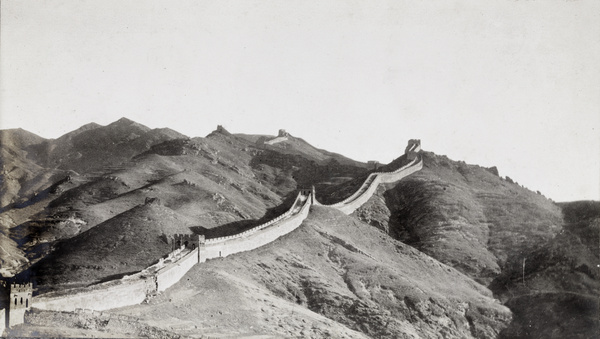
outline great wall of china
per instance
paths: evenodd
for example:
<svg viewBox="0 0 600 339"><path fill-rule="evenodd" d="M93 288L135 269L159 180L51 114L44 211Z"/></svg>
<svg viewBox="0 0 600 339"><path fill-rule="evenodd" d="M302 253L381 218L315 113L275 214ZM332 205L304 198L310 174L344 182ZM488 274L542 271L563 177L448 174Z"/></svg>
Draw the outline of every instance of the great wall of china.
<svg viewBox="0 0 600 339"><path fill-rule="evenodd" d="M331 205L325 205L318 203L315 198L315 205L320 205L337 209L348 215L352 213L369 200L376 190L379 184L395 182L423 168L423 164L422 159L417 155L420 150L420 140L410 140L405 153L408 160L411 160L411 162L392 172L372 172L358 190L350 196L342 201Z"/></svg>
<svg viewBox="0 0 600 339"><path fill-rule="evenodd" d="M314 188L300 191L291 207L283 214L265 223L231 236L207 239L203 235L191 234L177 234L171 239L175 249L155 264L138 273L114 280L90 286L57 292L52 292L32 297L32 284L15 286L15 312L10 306L8 310L0 310L0 316L5 313L6 323L0 321L0 335L4 329L2 325L11 326L23 322L24 314L34 304L37 309L68 312L84 309L98 311L138 304L175 284L195 265L211 259L251 250L267 244L299 227L308 215L311 205L319 205L337 209L346 214L350 214L371 198L379 184L395 182L423 168L423 162L420 154L420 140L410 140L405 152L405 156L409 163L392 172L372 172L358 190L349 197L340 202L330 205L322 205L315 199ZM27 298L25 304L19 304L17 299L23 295Z"/></svg>

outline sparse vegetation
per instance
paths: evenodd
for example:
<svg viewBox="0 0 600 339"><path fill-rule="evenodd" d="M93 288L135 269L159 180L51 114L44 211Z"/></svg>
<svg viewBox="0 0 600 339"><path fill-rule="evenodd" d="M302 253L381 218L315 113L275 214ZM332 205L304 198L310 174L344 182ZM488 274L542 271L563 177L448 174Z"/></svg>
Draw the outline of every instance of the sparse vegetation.
<svg viewBox="0 0 600 339"><path fill-rule="evenodd" d="M82 328L62 321L63 333L94 334L101 328L115 335L129 333L146 336L150 328L176 335L250 336L255 335L322 338L451 337L590 337L597 333L598 255L600 209L597 202L554 203L540 194L523 188L508 177L500 178L496 167L484 168L423 151L425 168L397 183L380 186L376 194L350 217L316 206L300 229L260 249L195 266L178 284L142 304L109 312L132 317L152 326L125 332L96 323L103 317L68 315L99 326ZM294 136L270 146L260 142L261 136L238 135L219 129L205 138L189 138L169 129L150 129L125 118L107 126L89 124L56 140L47 140L21 130L1 131L2 187L0 219L0 273L7 278L21 271L17 278L33 279L38 292L92 284L141 270L171 250L167 236L176 233L201 233L210 237L235 233L266 220L288 208L298 189L316 185L318 200L325 203L338 202L355 191L370 173L366 165L317 148ZM51 335L60 335L60 328L48 328L41 317L35 328ZM407 159L400 157L378 171L399 167Z"/></svg>

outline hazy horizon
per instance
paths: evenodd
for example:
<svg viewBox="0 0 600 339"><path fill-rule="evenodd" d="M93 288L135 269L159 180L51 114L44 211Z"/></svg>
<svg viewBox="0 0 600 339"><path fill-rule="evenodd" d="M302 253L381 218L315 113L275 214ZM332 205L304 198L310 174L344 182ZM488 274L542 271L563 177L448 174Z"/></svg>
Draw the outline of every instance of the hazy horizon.
<svg viewBox="0 0 600 339"><path fill-rule="evenodd" d="M55 138L92 121L104 125L125 117L152 128L168 127L191 137L208 135L219 123L233 133L274 134L282 128L316 146L360 161L377 160L387 163L402 153L408 139L422 139L422 149L484 167L497 166L501 174L556 201L600 200L600 1L510 2L506 1L354 2L339 1L327 2L234 1L230 2L183 1L171 4L158 1L63 1L42 2L3 1L1 5L0 86L0 129L21 128L46 138Z"/></svg>

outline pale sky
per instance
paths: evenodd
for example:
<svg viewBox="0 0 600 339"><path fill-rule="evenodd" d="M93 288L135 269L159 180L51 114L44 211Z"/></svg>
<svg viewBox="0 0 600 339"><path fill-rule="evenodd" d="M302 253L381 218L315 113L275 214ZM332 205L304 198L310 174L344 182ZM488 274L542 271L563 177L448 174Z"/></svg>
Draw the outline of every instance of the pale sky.
<svg viewBox="0 0 600 339"><path fill-rule="evenodd" d="M357 160L388 162L402 153L408 139L421 138L423 149L481 166L497 166L502 176L507 175L532 190L537 190L556 201L600 199L600 1L396 1L157 1L3 0L1 4L0 77L0 129L20 127L47 138L54 138L90 122L106 125L124 116L153 128L169 127L189 136L204 136L221 124L234 133L275 134L280 127L320 148L341 153Z"/></svg>

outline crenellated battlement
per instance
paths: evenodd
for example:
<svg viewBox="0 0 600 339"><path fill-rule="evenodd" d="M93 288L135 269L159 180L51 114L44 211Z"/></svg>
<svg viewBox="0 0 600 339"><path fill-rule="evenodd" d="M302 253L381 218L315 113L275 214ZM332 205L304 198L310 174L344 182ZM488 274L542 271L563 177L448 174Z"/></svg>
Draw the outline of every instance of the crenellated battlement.
<svg viewBox="0 0 600 339"><path fill-rule="evenodd" d="M2 281L0 285L3 295L1 299L7 304L8 308L0 310L4 316L0 318L1 325L0 326L0 335L1 335L4 327L12 328L13 326L24 323L25 312L29 311L31 307L32 301L33 287L32 283L26 283L22 284L18 283L9 283Z"/></svg>
<svg viewBox="0 0 600 339"><path fill-rule="evenodd" d="M199 247L201 243L205 242L205 236L196 234L175 234L171 236L171 241L172 249L174 250L183 246L189 249L194 249Z"/></svg>
<svg viewBox="0 0 600 339"><path fill-rule="evenodd" d="M33 286L32 283L20 284L16 283L12 283L11 285L10 283L10 293L25 293L30 292L30 294L33 290Z"/></svg>

